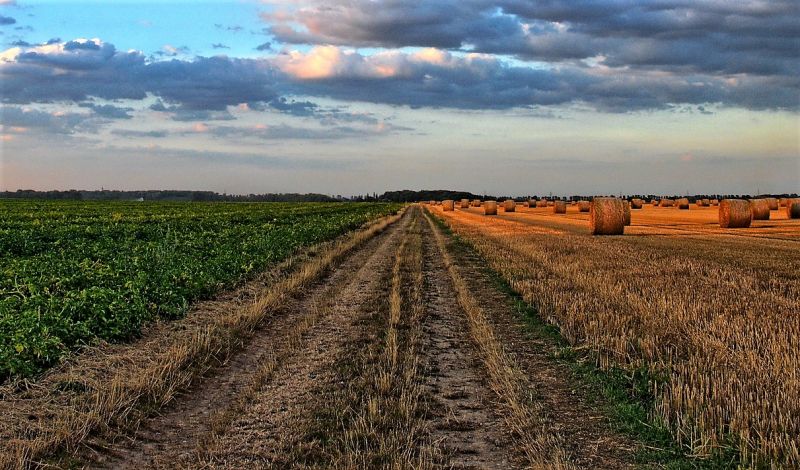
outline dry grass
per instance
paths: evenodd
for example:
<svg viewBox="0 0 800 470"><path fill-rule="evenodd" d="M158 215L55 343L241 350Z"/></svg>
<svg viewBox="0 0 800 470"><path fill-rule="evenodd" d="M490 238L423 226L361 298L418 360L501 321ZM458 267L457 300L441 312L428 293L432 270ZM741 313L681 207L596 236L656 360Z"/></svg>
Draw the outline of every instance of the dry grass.
<svg viewBox="0 0 800 470"><path fill-rule="evenodd" d="M490 378L490 385L500 400L506 422L528 461L527 468L540 469L570 469L574 467L569 461L560 435L548 426L545 411L531 396L532 387L513 360L506 354L500 342L496 339L494 331L478 301L472 293L467 281L461 275L446 247L444 236L426 213L441 254L456 291L458 303L466 314L469 324L470 335L477 346L482 360Z"/></svg>
<svg viewBox="0 0 800 470"><path fill-rule="evenodd" d="M314 425L322 428L306 431L315 435L325 435L321 453L326 468L360 468L421 469L432 468L439 457L434 446L426 441L425 404L421 399L422 369L420 365L420 350L423 332L420 320L424 312L422 262L422 243L419 210L413 209L412 220L397 250L389 281L391 286L388 297L388 305L382 298L377 311L373 310L362 332L368 339L368 345L351 343L351 356L341 358L340 368L346 371L342 377L348 385L340 392L334 392L320 404L326 417Z"/></svg>
<svg viewBox="0 0 800 470"><path fill-rule="evenodd" d="M308 261L289 268L264 290L256 293L252 301L233 311L214 312L204 317L190 317L161 328L163 332L148 341L89 354L75 361L53 369L34 385L26 382L6 385L0 389L0 406L4 419L0 427L0 468L24 468L41 465L41 459L57 451L75 449L90 433L116 426L133 426L145 415L148 408L159 408L211 367L223 361L241 346L244 339L269 316L276 312L286 299L323 274L331 265L399 219L401 214L383 219L356 233L324 245Z"/></svg>
<svg viewBox="0 0 800 470"><path fill-rule="evenodd" d="M616 365L633 368L645 365L668 376L667 383L653 390L657 401L656 416L672 428L676 438L699 457L732 447L748 465L800 466L800 348L800 275L795 268L800 264L799 225L793 220L780 219L746 231L761 233L762 237L734 236L713 223L716 208L681 211L644 208L640 219L659 222L649 225L633 224L639 236L596 238L589 236L579 213L580 231L567 221L551 222L558 218L521 214L517 218L495 219L441 214L458 234L470 241L495 269L549 321L558 325L569 342L593 350L601 367ZM678 227L687 220L712 220Z"/></svg>

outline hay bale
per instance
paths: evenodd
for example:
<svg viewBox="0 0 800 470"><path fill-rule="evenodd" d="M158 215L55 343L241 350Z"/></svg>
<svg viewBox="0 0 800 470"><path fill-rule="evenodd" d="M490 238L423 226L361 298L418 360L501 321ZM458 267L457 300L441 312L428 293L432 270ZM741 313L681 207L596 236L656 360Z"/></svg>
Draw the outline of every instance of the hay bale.
<svg viewBox="0 0 800 470"><path fill-rule="evenodd" d="M505 212L515 212L516 203L514 200L508 199L510 200L505 200L503 204L503 208Z"/></svg>
<svg viewBox="0 0 800 470"><path fill-rule="evenodd" d="M631 200L630 204L630 208L633 209L642 209L643 205L643 200L638 198L635 198Z"/></svg>
<svg viewBox="0 0 800 470"><path fill-rule="evenodd" d="M535 199L531 199L527 201L528 207L533 208L537 207L536 206L537 201Z"/></svg>
<svg viewBox="0 0 800 470"><path fill-rule="evenodd" d="M746 228L751 225L752 215L749 202L745 200L737 199L724 199L719 204L719 223L721 228Z"/></svg>
<svg viewBox="0 0 800 470"><path fill-rule="evenodd" d="M564 201L558 200L560 201L555 201L553 207L553 212L556 214L565 214L566 212L566 202Z"/></svg>
<svg viewBox="0 0 800 470"><path fill-rule="evenodd" d="M536 202L536 207L539 208L547 207L547 200L540 200Z"/></svg>
<svg viewBox="0 0 800 470"><path fill-rule="evenodd" d="M768 201L765 199L750 199L750 207L752 214L752 220L769 220L770 216L770 210Z"/></svg>
<svg viewBox="0 0 800 470"><path fill-rule="evenodd" d="M688 210L690 204L688 198L681 198L676 201L677 208L683 210Z"/></svg>
<svg viewBox="0 0 800 470"><path fill-rule="evenodd" d="M477 199L476 199L471 202L472 207L481 207L481 200Z"/></svg>
<svg viewBox="0 0 800 470"><path fill-rule="evenodd" d="M485 215L496 215L497 213L497 201L485 201L483 205L485 213Z"/></svg>
<svg viewBox="0 0 800 470"><path fill-rule="evenodd" d="M623 199L624 213L624 225L626 226L630 226L631 224L631 205L628 201L624 200Z"/></svg>
<svg viewBox="0 0 800 470"><path fill-rule="evenodd" d="M779 209L779 206L777 198L765 198L768 204L769 208L770 211Z"/></svg>
<svg viewBox="0 0 800 470"><path fill-rule="evenodd" d="M710 201L710 205L714 206L718 206L720 203L718 199L711 199Z"/></svg>
<svg viewBox="0 0 800 470"><path fill-rule="evenodd" d="M622 200L618 198L608 197L597 197L592 200L590 208L590 222L591 230L593 235L620 235L624 233L625 219L624 221L625 207Z"/></svg>
<svg viewBox="0 0 800 470"><path fill-rule="evenodd" d="M649 202L654 206L658 206L658 202L659 203L657 199L654 199Z"/></svg>
<svg viewBox="0 0 800 470"><path fill-rule="evenodd" d="M710 200L706 198L702 198L703 206L708 207L710 206Z"/></svg>
<svg viewBox="0 0 800 470"><path fill-rule="evenodd" d="M673 207L673 201L669 199L661 199L659 203L659 207Z"/></svg>
<svg viewBox="0 0 800 470"><path fill-rule="evenodd" d="M703 199L696 199L695 204L699 207L705 207L703 206L708 205L703 202Z"/></svg>
<svg viewBox="0 0 800 470"><path fill-rule="evenodd" d="M442 200L443 211L454 211L454 207L455 203L454 200L444 200L443 202Z"/></svg>
<svg viewBox="0 0 800 470"><path fill-rule="evenodd" d="M577 202L579 203L578 204L579 212L590 212L590 208L591 204L590 201L582 200Z"/></svg>
<svg viewBox="0 0 800 470"><path fill-rule="evenodd" d="M791 198L786 200L786 211L788 219L800 219L800 199L796 198L792 199Z"/></svg>
<svg viewBox="0 0 800 470"><path fill-rule="evenodd" d="M468 199L461 199L460 201L460 205L459 207L463 209L466 209L470 207L470 200Z"/></svg>

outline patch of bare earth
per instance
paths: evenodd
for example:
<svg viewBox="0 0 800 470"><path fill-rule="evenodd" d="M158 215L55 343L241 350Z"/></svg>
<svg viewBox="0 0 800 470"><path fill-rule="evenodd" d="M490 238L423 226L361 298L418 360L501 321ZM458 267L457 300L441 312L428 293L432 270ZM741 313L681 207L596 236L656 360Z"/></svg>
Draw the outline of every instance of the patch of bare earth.
<svg viewBox="0 0 800 470"><path fill-rule="evenodd" d="M468 332L467 321L456 299L456 294L429 227L426 226L424 275L425 279L425 317L423 321L424 337L422 355L427 377L424 386L430 401L430 437L432 442L439 447L454 468L508 468L512 462L519 463L519 457L515 456L503 420L496 405L496 398L487 383L486 375Z"/></svg>

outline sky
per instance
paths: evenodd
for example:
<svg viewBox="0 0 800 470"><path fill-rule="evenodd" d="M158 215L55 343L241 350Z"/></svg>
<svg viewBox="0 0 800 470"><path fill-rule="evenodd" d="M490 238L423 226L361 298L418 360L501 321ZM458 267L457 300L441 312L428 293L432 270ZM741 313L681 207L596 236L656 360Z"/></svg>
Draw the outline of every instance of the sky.
<svg viewBox="0 0 800 470"><path fill-rule="evenodd" d="M452 189L492 194L534 195L609 194L743 194L800 192L800 3L795 0L529 0L396 0L226 1L0 1L0 189L194 189L232 193L303 192L350 195L405 189Z"/></svg>

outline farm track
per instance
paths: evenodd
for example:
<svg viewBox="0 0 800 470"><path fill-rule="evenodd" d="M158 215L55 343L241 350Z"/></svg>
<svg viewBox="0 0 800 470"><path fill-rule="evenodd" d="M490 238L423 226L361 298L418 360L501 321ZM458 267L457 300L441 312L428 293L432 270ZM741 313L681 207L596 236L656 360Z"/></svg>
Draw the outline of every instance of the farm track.
<svg viewBox="0 0 800 470"><path fill-rule="evenodd" d="M570 372L549 357L556 347L547 340L528 336L508 297L493 286L479 257L457 248L419 206L412 206L398 220L333 262L323 274L282 297L279 306L252 331L238 340L240 344L188 385L170 394L147 414L92 432L72 450L49 462L58 467L121 468L549 468L630 468L636 445L611 431L606 417L588 405L580 388L569 379ZM252 301L257 295L240 292L213 306L216 313Z"/></svg>

